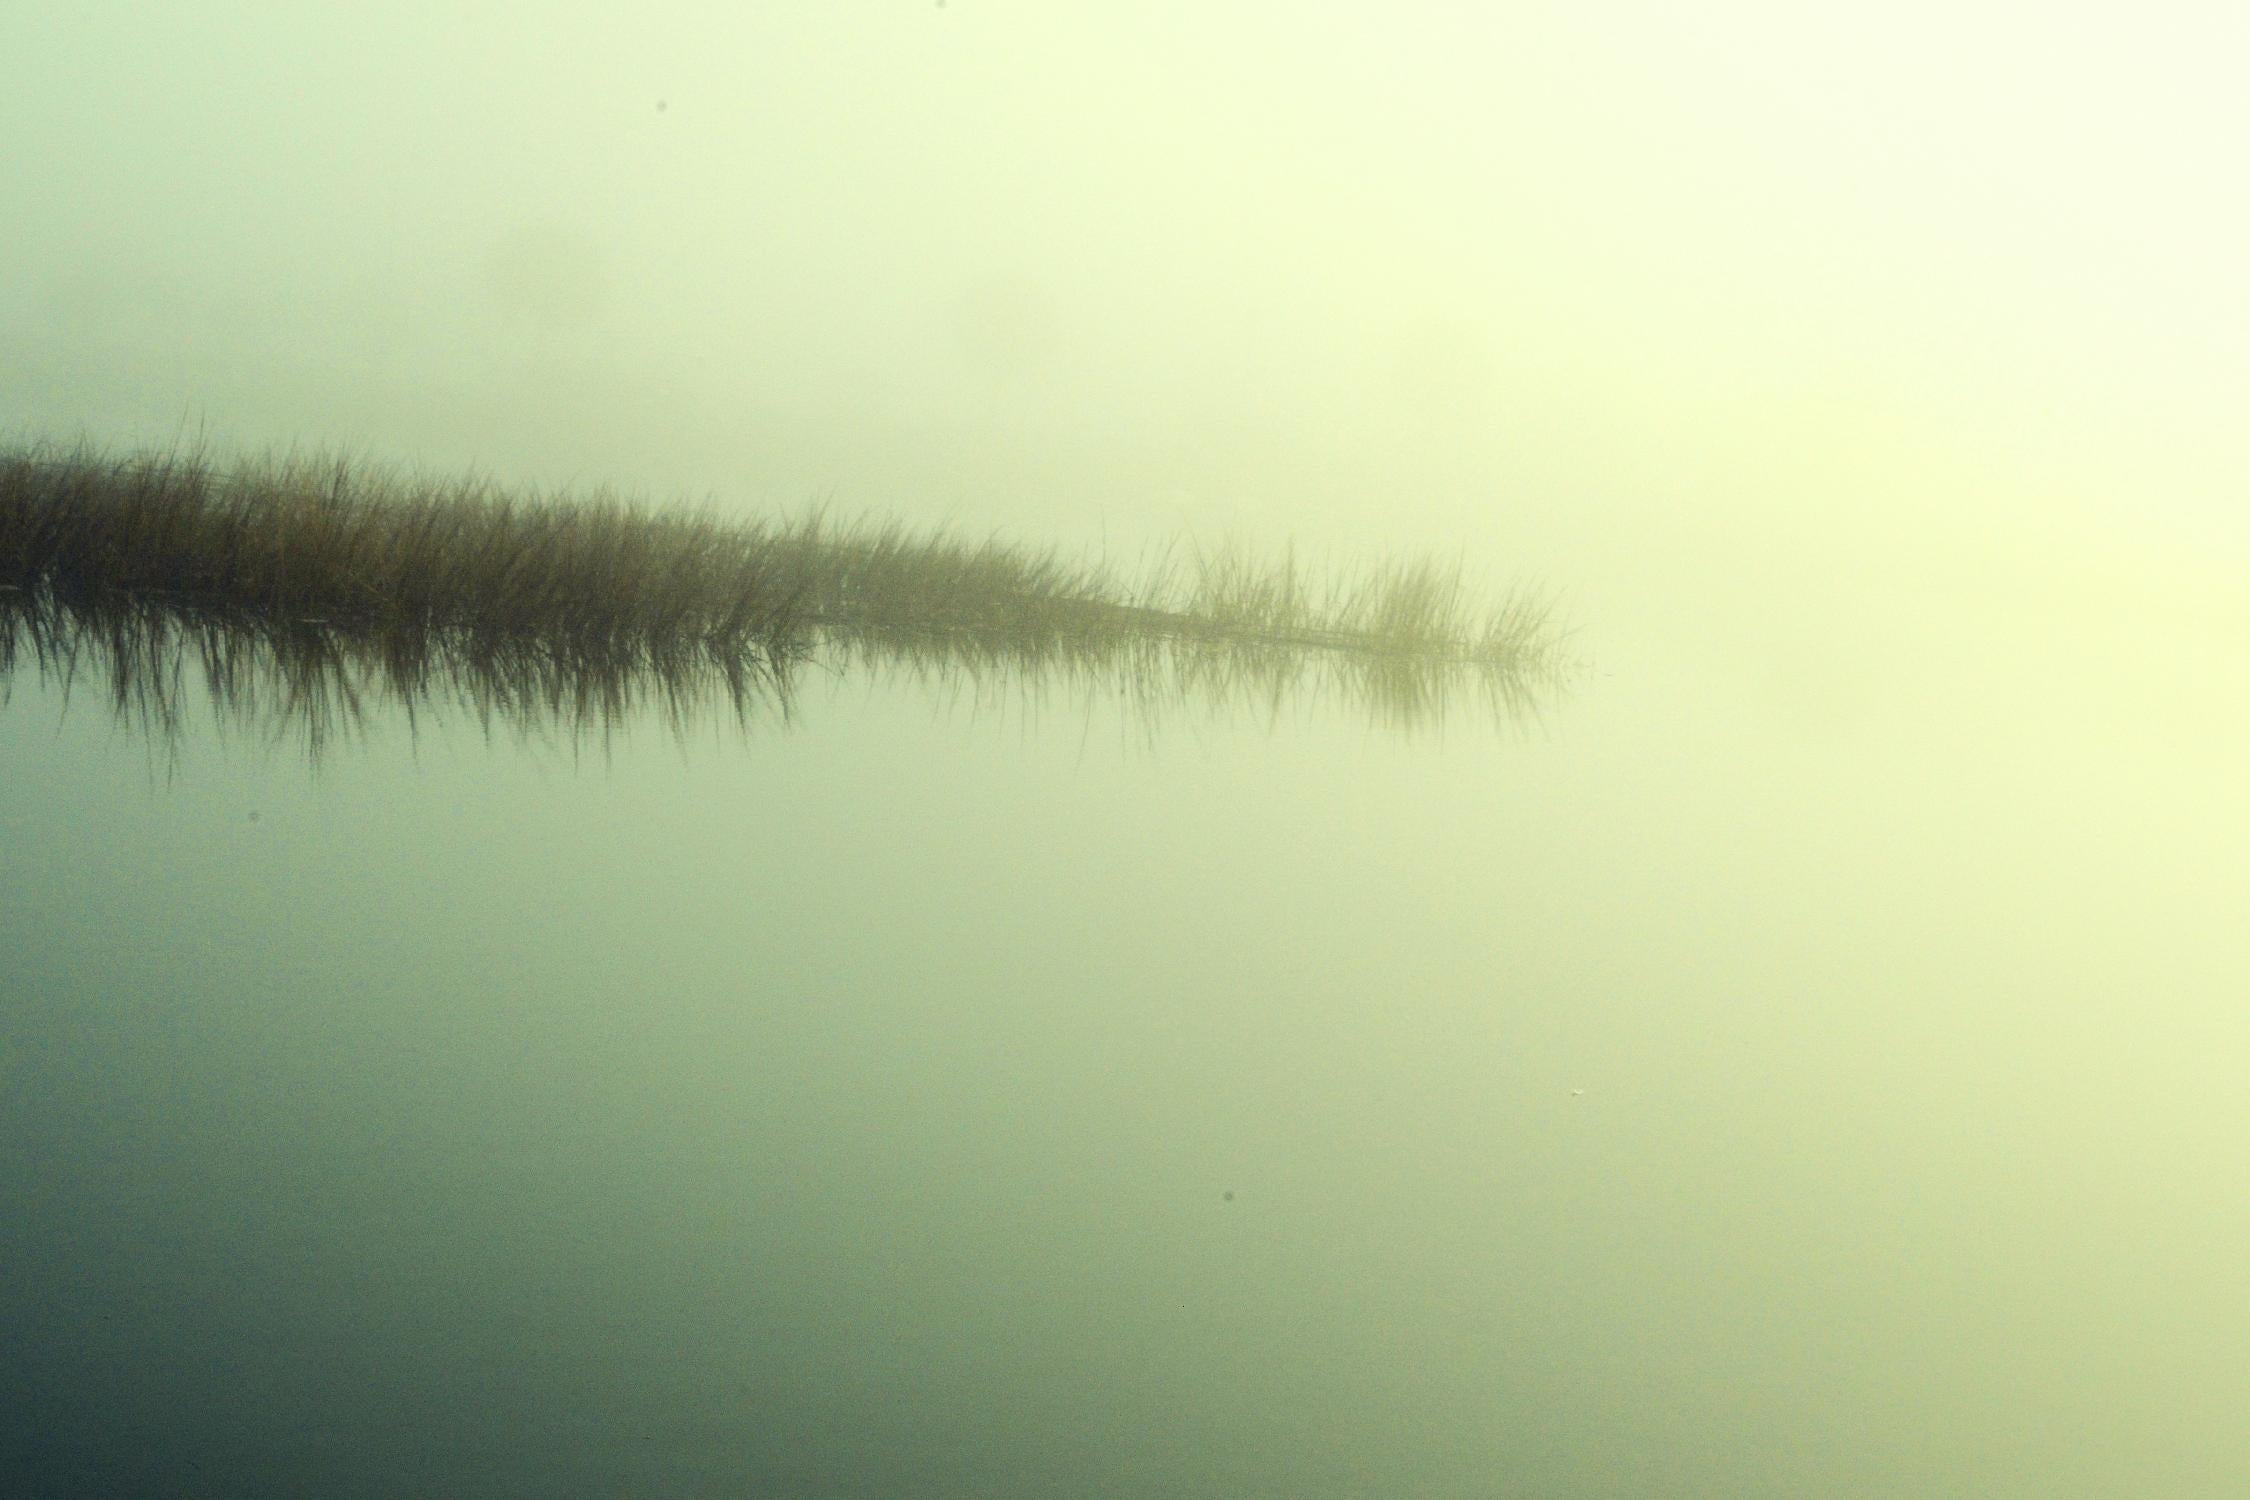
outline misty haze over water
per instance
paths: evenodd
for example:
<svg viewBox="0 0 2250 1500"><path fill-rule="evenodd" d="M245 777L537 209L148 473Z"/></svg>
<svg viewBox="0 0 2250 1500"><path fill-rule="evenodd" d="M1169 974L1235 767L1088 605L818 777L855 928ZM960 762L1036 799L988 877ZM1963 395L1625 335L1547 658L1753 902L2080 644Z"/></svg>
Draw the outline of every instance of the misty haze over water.
<svg viewBox="0 0 2250 1500"><path fill-rule="evenodd" d="M234 718L199 656L178 657L176 720L115 710L120 615L86 615L76 679L18 634L0 710L0 1490L13 1495L2231 1495L2246 1477L2243 1011L2249 562L2242 214L2220 193L2245 127L2234 41L2215 16L2144 14L2028 29L2001 7L1790 8L1062 7L952 0L941 7L327 10L16 5L0 15L0 208L0 444L303 453L766 522L816 506L1126 565L1161 551L1297 557L1317 573L1424 557L1557 603L1578 673L1528 713L1474 706L1411 732L1349 691L1121 694L1112 680L845 652L798 670L783 713L669 726L662 692L488 737L472 688L416 718L375 692L315 761L303 719ZM282 707L338 640L296 636L235 706Z"/></svg>

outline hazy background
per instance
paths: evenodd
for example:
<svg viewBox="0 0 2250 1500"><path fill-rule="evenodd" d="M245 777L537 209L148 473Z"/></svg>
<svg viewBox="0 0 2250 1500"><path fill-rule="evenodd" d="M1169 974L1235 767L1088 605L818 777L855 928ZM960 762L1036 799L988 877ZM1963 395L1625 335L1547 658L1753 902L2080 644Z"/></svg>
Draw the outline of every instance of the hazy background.
<svg viewBox="0 0 2250 1500"><path fill-rule="evenodd" d="M5 1010L9 1461L59 1495L137 1480L218 1494L431 1492L1802 1495L2229 1493L2246 1480L2250 1107L2242 1086L2250 624L2250 201L2237 192L2249 23L2216 6L2088 17L2019 7L1011 5L7 7L0 11L0 429L12 436L321 446L543 484L600 482L742 510L832 504L1119 551L1187 531L1351 556L1432 547L1560 590L1590 671L1538 730L1400 742L1319 715L1146 738L1100 714L969 714L847 683L789 733L584 764L460 732L411 752L395 732L317 775L254 747L193 744L176 766L21 674L0 721L0 987Z"/></svg>
<svg viewBox="0 0 2250 1500"><path fill-rule="evenodd" d="M1849 17L1788 6L1049 6L1045 5L572 7L9 6L0 39L21 63L0 109L10 230L0 271L10 425L164 439L200 424L228 444L329 443L540 480L593 479L750 505L810 498L1067 532L1152 522L1464 541L1575 578L1598 533L1623 533L1637 554L1689 545L1741 569L1744 531L1777 548L2025 551L2019 525L2059 546L2240 550L2240 464L2250 206L2222 190L2245 121L2234 69L2244 24L2219 8L2044 19L2014 7L1903 4Z"/></svg>

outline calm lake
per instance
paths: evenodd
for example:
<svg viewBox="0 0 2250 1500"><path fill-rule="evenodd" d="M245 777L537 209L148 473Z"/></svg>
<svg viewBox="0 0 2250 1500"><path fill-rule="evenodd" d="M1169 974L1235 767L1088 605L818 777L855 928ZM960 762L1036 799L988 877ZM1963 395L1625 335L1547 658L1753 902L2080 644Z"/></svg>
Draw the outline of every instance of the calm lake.
<svg viewBox="0 0 2250 1500"><path fill-rule="evenodd" d="M2085 7L2037 27L2012 3L1192 3L116 5L7 0L0 46L0 452L197 454L335 482L199 528L142 509L0 524L0 1500L752 1497L756 1500L2237 1500L2250 1484L2250 223L2243 21L2230 7ZM1478 600L1551 599L1577 669L1533 693L1433 699L1412 672L1296 677L1276 660L1339 631L1243 570L1194 595L1279 655L1211 655L1171 595L1051 613L1174 632L1169 656L1050 638L1042 656L840 641L873 566L774 594L790 691L676 650L671 680L575 695L557 663L641 660L742 604L699 523L662 527L468 528L412 507L363 532L334 519L358 469L788 529L816 512L869 542L942 535L1131 581L1225 553L1393 584L1341 618L1417 641L1455 567ZM106 670L194 612L284 653L214 715L197 661L114 698ZM413 681L450 663L543 725L318 681L328 660ZM76 676L59 672L61 575L139 579L83 617ZM746 706L667 725L673 683Z"/></svg>
<svg viewBox="0 0 2250 1500"><path fill-rule="evenodd" d="M1271 713L1182 702L1165 722L1022 681L964 690L847 673L816 679L784 722L671 738L651 720L592 750L383 718L312 767L291 743L195 728L168 750L21 665L0 722L0 1265L0 1461L13 1494L1672 1495L2204 1493L2246 1463L2244 1101L2242 710L2213 692L2227 631L2180 593L2125 599L2115 632L2041 610L2022 576L1967 593L1926 572L1858 570L1839 589L1578 604L1584 670L1532 719L1400 734L1315 702Z"/></svg>

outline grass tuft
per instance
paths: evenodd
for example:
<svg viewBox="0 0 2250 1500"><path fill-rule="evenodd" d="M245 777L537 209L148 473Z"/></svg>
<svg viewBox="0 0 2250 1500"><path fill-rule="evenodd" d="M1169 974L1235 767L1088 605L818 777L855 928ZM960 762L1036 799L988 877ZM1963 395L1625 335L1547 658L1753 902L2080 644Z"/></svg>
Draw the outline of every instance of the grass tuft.
<svg viewBox="0 0 2250 1500"><path fill-rule="evenodd" d="M98 669L118 710L175 729L188 663L223 707L293 721L316 742L359 722L370 699L466 702L485 722L606 732L651 704L678 728L716 698L740 718L787 701L792 672L814 658L898 667L920 675L1047 674L1151 696L1188 691L1276 703L1314 675L1396 724L1426 722L1465 677L1511 707L1565 669L1549 606L1522 594L1480 609L1456 568L1413 560L1319 582L1287 555L1268 563L1229 550L1164 561L1128 586L1103 567L1013 542L910 530L895 522L837 522L819 510L778 525L651 508L608 494L538 497L475 480L435 481L340 459L288 455L222 467L201 451L123 455L48 446L0 452L0 674L26 653L65 682Z"/></svg>

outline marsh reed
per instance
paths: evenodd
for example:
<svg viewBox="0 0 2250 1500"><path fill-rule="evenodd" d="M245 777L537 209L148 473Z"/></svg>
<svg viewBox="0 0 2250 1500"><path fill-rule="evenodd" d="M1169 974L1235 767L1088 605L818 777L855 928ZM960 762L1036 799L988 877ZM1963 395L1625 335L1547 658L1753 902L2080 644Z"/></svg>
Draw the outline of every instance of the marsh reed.
<svg viewBox="0 0 2250 1500"><path fill-rule="evenodd" d="M678 728L717 702L743 723L762 709L786 712L794 673L815 661L901 670L919 677L1058 679L1151 702L1188 696L1278 703L1309 688L1346 694L1378 718L1409 727L1433 718L1453 691L1472 682L1497 709L1516 710L1563 668L1549 610L1522 595L1479 608L1456 568L1414 561L1318 582L1288 557L1262 564L1236 552L1170 557L1126 583L1106 566L999 539L978 540L878 523L838 524L818 511L781 524L651 508L608 494L540 497L475 480L435 481L342 460L283 457L222 466L199 452L109 456L87 448L0 451L0 674L26 655L67 685L91 672L104 678L116 709L160 730L177 730L188 666L232 716L291 722L317 746L382 697L415 709L452 701L521 729L610 730L652 705Z"/></svg>

